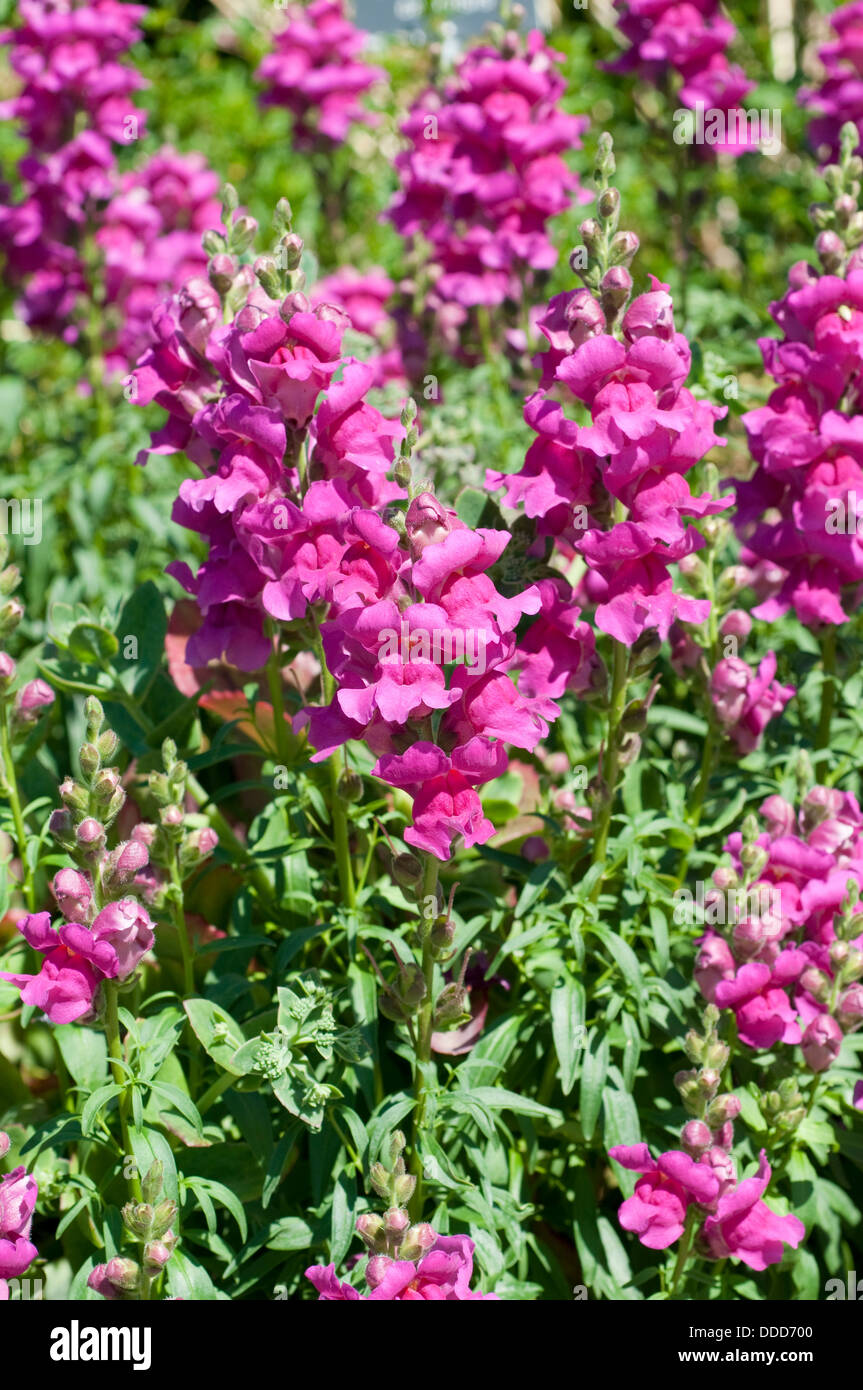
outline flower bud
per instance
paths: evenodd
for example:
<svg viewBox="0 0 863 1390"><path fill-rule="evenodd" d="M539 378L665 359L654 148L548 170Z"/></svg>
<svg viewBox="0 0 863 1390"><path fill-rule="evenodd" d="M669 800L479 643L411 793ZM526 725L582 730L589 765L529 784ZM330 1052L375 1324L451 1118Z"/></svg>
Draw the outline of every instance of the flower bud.
<svg viewBox="0 0 863 1390"><path fill-rule="evenodd" d="M857 1028L863 1020L863 985L857 983L852 985L839 996L836 1018L841 1027L846 1031Z"/></svg>
<svg viewBox="0 0 863 1390"><path fill-rule="evenodd" d="M741 1102L738 1097L730 1093L726 1093L716 1097L708 1106L705 1115L705 1122L712 1130L716 1130L739 1115L741 1110Z"/></svg>
<svg viewBox="0 0 863 1390"><path fill-rule="evenodd" d="M92 900L92 890L88 877L73 868L63 868L56 873L51 884L51 889L63 917L70 922L86 923Z"/></svg>
<svg viewBox="0 0 863 1390"><path fill-rule="evenodd" d="M6 691L15 679L17 669L16 664L12 658L6 652L0 652L0 692Z"/></svg>
<svg viewBox="0 0 863 1390"><path fill-rule="evenodd" d="M692 1119L685 1124L681 1133L681 1144L685 1152L696 1158L712 1145L711 1129L703 1121Z"/></svg>
<svg viewBox="0 0 863 1390"><path fill-rule="evenodd" d="M229 231L230 250L236 254L242 254L251 244L257 233L258 225L255 219L247 215L240 215L233 223Z"/></svg>
<svg viewBox="0 0 863 1390"><path fill-rule="evenodd" d="M410 1227L401 1245L398 1253L400 1259L415 1262L431 1249L437 1240L437 1235L428 1223L421 1223Z"/></svg>
<svg viewBox="0 0 863 1390"><path fill-rule="evenodd" d="M156 1159L151 1165L141 1182L142 1196L145 1203L154 1204L160 1197L163 1185L164 1167L160 1160Z"/></svg>
<svg viewBox="0 0 863 1390"><path fill-rule="evenodd" d="M801 1045L806 1064L814 1072L819 1073L828 1069L838 1057L843 1037L842 1029L837 1021L828 1014L821 1014L811 1021L804 1032Z"/></svg>
<svg viewBox="0 0 863 1390"><path fill-rule="evenodd" d="M629 266L639 248L639 239L632 231L621 231L616 233L611 242L609 260L611 265Z"/></svg>
<svg viewBox="0 0 863 1390"><path fill-rule="evenodd" d="M620 203L620 194L618 189L614 187L608 187L601 192L597 201L597 209L601 218L605 220L615 219L619 213Z"/></svg>
<svg viewBox="0 0 863 1390"><path fill-rule="evenodd" d="M151 1231L154 1212L152 1205L145 1203L127 1203L122 1209L122 1217L124 1225L133 1235L148 1236Z"/></svg>
<svg viewBox="0 0 863 1390"><path fill-rule="evenodd" d="M423 874L423 868L421 862L415 855L405 852L394 856L391 865L391 873L394 880L399 886L410 889L416 888L422 880Z"/></svg>
<svg viewBox="0 0 863 1390"><path fill-rule="evenodd" d="M355 1226L357 1231L367 1248L372 1252L376 1251L378 1243L383 1231L383 1220L379 1214L368 1212L360 1215L356 1220Z"/></svg>
<svg viewBox="0 0 863 1390"><path fill-rule="evenodd" d="M337 794L340 800L350 804L361 800L363 792L363 780L361 776L351 769L345 769L339 777L337 787Z"/></svg>
<svg viewBox="0 0 863 1390"><path fill-rule="evenodd" d="M171 1257L172 1251L163 1241L150 1241L145 1245L143 1253L145 1272L151 1275L162 1269L168 1262Z"/></svg>

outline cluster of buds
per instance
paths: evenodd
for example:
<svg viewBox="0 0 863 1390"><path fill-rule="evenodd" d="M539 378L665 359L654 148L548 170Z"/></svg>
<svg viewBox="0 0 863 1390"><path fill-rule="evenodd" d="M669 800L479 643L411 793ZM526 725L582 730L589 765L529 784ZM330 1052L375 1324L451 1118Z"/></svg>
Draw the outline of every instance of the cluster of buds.
<svg viewBox="0 0 863 1390"><path fill-rule="evenodd" d="M63 868L55 877L52 889L62 913L72 920L88 924L98 907L92 884L97 883L102 901L115 901L136 890L138 877L147 866L149 858L146 840L135 835L108 851L107 844L109 830L124 806L126 797L118 767L109 765L119 750L119 739L115 732L106 726L102 704L93 695L85 701L86 739L79 749L80 780L67 776L58 788L65 809L53 811L49 823L49 830L78 866L79 872Z"/></svg>
<svg viewBox="0 0 863 1390"><path fill-rule="evenodd" d="M306 282L305 274L301 267L304 245L303 239L292 229L292 209L288 199L280 198L275 207L273 218L275 234L275 243L270 254L258 257L253 264L254 275L267 295L274 301L281 301L290 295L302 292ZM281 314L286 321L292 316L290 306Z"/></svg>
<svg viewBox="0 0 863 1390"><path fill-rule="evenodd" d="M452 960L455 925L452 919L452 908L457 884L453 884L446 905L439 884L431 897L422 897L422 863L415 855L392 851L390 868L394 881L417 897L420 925L418 949L424 954L428 951L433 960L445 963ZM390 947L397 963L397 974L395 980L387 981L367 948L363 947L382 985L379 1001L380 1012L391 1021L412 1026L411 1021L428 1000L428 987L422 967L415 960L403 961L395 944L391 940ZM446 983L436 999L431 1014L433 1026L437 1029L450 1029L471 1018L465 976L472 952L468 949L464 954L458 979Z"/></svg>
<svg viewBox="0 0 863 1390"><path fill-rule="evenodd" d="M722 1073L729 1061L729 1048L718 1036L719 1009L709 1004L702 1017L703 1033L691 1029L685 1039L684 1048L690 1061L697 1064L693 1069L678 1072L673 1079L685 1109L693 1118L685 1124L681 1133L681 1145L685 1152L697 1159L707 1153L712 1166L719 1166L720 1155L727 1157L733 1142L733 1121L740 1112L741 1105L738 1097L721 1091Z"/></svg>
<svg viewBox="0 0 863 1390"><path fill-rule="evenodd" d="M843 275L848 269L859 268L860 257L854 256L852 265L848 264L849 255L863 244L863 215L859 203L863 173L863 159L854 152L859 144L859 135L854 122L848 122L842 128L840 139L840 162L828 164L822 172L829 194L828 202L811 204L810 215L818 232L815 247L825 274Z"/></svg>
<svg viewBox="0 0 863 1390"><path fill-rule="evenodd" d="M585 291L574 296L568 310L574 322L581 322L583 313L591 311L598 298L607 331L611 331L622 315L631 296L633 283L629 268L639 247L639 239L632 231L618 229L620 209L620 192L609 183L616 166L611 136L603 131L598 140L596 166L594 175L597 188L596 215L585 220L579 228L583 244L572 252L569 264L585 285Z"/></svg>
<svg viewBox="0 0 863 1390"><path fill-rule="evenodd" d="M232 184L225 184L222 195L222 230L211 229L205 232L201 242L208 257L207 276L210 284L219 296L225 312L232 315L242 305L255 282L252 267L242 263L242 257L253 244L258 232L257 220L239 210L239 198Z"/></svg>
<svg viewBox="0 0 863 1390"><path fill-rule="evenodd" d="M135 827L133 835L147 845L151 864L165 871L170 879L176 862L181 880L185 878L212 854L218 843L218 835L206 824L191 824L192 819L186 809L188 766L178 755L174 740L166 739L162 745L163 771L151 773L148 778L148 790L155 807L157 819L153 822L142 822ZM177 888L170 883L155 888L152 893L153 901L161 905Z"/></svg>
<svg viewBox="0 0 863 1390"><path fill-rule="evenodd" d="M0 707L11 743L26 737L45 709L54 703L54 692L44 680L38 678L21 685L16 683L17 671L16 663L4 650L0 650ZM20 570L13 564L8 564L8 542L4 536L0 536L0 644L5 645L24 617L24 607L14 595L21 582Z"/></svg>
<svg viewBox="0 0 863 1390"><path fill-rule="evenodd" d="M406 1144L405 1135L397 1130L391 1137L389 1148L389 1168L379 1161L373 1164L369 1174L370 1184L379 1198L387 1204L383 1214L367 1212L357 1218L356 1228L370 1255L365 1277L373 1288L377 1282L376 1271L378 1267L383 1271L391 1260L417 1261L432 1248L438 1238L428 1223L412 1224L407 1209L416 1186L416 1178L407 1172L402 1154Z"/></svg>
<svg viewBox="0 0 863 1390"><path fill-rule="evenodd" d="M150 1286L159 1276L170 1259L177 1244L177 1238L172 1229L177 1213L177 1203L163 1197L163 1165L156 1159L142 1181L142 1202L125 1204L122 1213L123 1225L129 1241L142 1247L139 1260L124 1256L118 1256L95 1268L88 1278L88 1286L108 1300L147 1300L150 1296Z"/></svg>

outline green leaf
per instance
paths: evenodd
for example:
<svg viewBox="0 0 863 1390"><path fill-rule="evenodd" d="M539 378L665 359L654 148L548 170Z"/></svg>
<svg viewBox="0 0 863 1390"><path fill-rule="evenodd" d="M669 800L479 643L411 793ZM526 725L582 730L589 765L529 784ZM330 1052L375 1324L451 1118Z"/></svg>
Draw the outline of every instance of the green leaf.
<svg viewBox="0 0 863 1390"><path fill-rule="evenodd" d="M602 1036L594 1051L590 1045L590 1039L583 1059L579 1097L579 1111L582 1130L586 1140L592 1138L600 1112L609 1063L609 1041L607 1036Z"/></svg>
<svg viewBox="0 0 863 1390"><path fill-rule="evenodd" d="M573 1089L585 1041L586 994L582 984L567 973L563 982L552 990L550 1002L552 1030L552 1035L560 1067L560 1076L563 1093L567 1097Z"/></svg>
<svg viewBox="0 0 863 1390"><path fill-rule="evenodd" d="M204 998L185 999L183 1006L193 1030L205 1051L219 1066L237 1076L244 1075L250 1068L239 1068L233 1059L243 1045L243 1033L240 1026L227 1011Z"/></svg>
<svg viewBox="0 0 863 1390"><path fill-rule="evenodd" d="M108 1073L108 1056L106 1039L103 1032L73 1024L54 1027L53 1035L61 1053L65 1065L75 1083L84 1090L92 1092L103 1084Z"/></svg>
<svg viewBox="0 0 863 1390"><path fill-rule="evenodd" d="M118 1096L124 1088L114 1081L97 1089L88 1099L84 1106L81 1116L81 1126L84 1133L89 1134L92 1130L94 1122L101 1111L113 1097Z"/></svg>

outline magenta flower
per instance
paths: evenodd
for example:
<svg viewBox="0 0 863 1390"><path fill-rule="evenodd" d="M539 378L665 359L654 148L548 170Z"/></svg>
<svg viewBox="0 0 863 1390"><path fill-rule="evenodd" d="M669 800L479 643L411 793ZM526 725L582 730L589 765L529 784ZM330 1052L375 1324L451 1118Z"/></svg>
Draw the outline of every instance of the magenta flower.
<svg viewBox="0 0 863 1390"><path fill-rule="evenodd" d="M619 1145L609 1150L609 1155L624 1167L642 1175L636 1185L634 1194L622 1203L618 1216L622 1228L637 1234L642 1244L651 1249L665 1249L682 1236L688 1206L693 1202L706 1207L716 1201L721 1182L710 1166L697 1162L689 1155L681 1151L669 1151L653 1159L645 1143L631 1146Z"/></svg>
<svg viewBox="0 0 863 1390"><path fill-rule="evenodd" d="M563 56L548 48L538 29L522 39L514 30L507 34L501 51L485 41L466 52L449 79L419 95L401 128L409 146L395 160L401 186L388 215L406 240L421 236L435 268L425 312L448 352L464 357L464 325L476 308L498 308L508 299L519 302L535 283L537 274L553 268L558 255L548 233L549 220L586 196L561 156L580 145L587 118L565 114L559 104L566 83L557 70ZM421 337L409 346L422 355Z"/></svg>
<svg viewBox="0 0 863 1390"><path fill-rule="evenodd" d="M761 1271L771 1264L779 1263L783 1257L785 1244L796 1250L805 1234L804 1224L794 1215L779 1216L760 1200L770 1180L771 1170L763 1149L760 1154L757 1176L742 1180L736 1187L719 1197L715 1214L708 1215L703 1228L703 1237L712 1256L718 1259L732 1256L741 1260L751 1268Z"/></svg>
<svg viewBox="0 0 863 1390"><path fill-rule="evenodd" d="M466 1235L437 1236L433 1245L417 1262L397 1260L381 1255L371 1257L366 1263L366 1279L371 1292L363 1295L350 1285L337 1281L334 1265L311 1267L304 1272L319 1292L319 1301L338 1301L364 1299L371 1301L438 1301L499 1300L496 1294L486 1294L470 1288L473 1271L474 1243Z"/></svg>
<svg viewBox="0 0 863 1390"><path fill-rule="evenodd" d="M359 56L367 36L347 19L341 0L313 0L310 5L291 4L285 7L287 24L274 38L274 51L264 58L255 75L266 87L262 104L286 107L294 117L292 144L299 151L343 142L353 124L372 124L373 118L357 99L375 83L386 79L386 71L366 64Z"/></svg>
<svg viewBox="0 0 863 1390"><path fill-rule="evenodd" d="M37 1256L38 1251L29 1238L38 1192L37 1182L23 1167L19 1167L0 1179L0 1289L4 1280L20 1277Z"/></svg>
<svg viewBox="0 0 863 1390"><path fill-rule="evenodd" d="M797 1015L783 986L797 980L805 967L806 958L801 951L790 949L779 954L772 967L759 962L751 962L740 966L733 980L722 980L715 986L714 1001L719 1008L732 1008L736 1014L738 1033L743 1043L756 1048L768 1048L778 1041L795 1044L801 1040Z"/></svg>
<svg viewBox="0 0 863 1390"><path fill-rule="evenodd" d="M450 858L452 842L460 834L468 846L485 843L495 832L494 824L484 815L476 787L501 775L506 770L507 760L503 747L482 738L473 738L448 757L441 749L430 743L418 742L403 755L387 755L379 759L373 772L384 781L408 791L414 798L413 825L404 832L407 842L444 860Z"/></svg>
<svg viewBox="0 0 863 1390"><path fill-rule="evenodd" d="M152 948L154 941L153 925L145 908L134 898L128 897L106 905L95 918L92 927L92 934L97 943L109 946L117 959L116 977L123 980L132 973L148 950ZM147 863L146 853L142 862Z"/></svg>
<svg viewBox="0 0 863 1390"><path fill-rule="evenodd" d="M712 117L719 116L724 137L705 147L717 153L738 155L758 145L758 131L752 136L741 103L753 85L738 66L729 64L725 51L737 34L734 26L721 11L717 0L627 0L615 0L619 29L631 45L615 62L602 65L614 73L634 72L647 81L663 89L671 76L676 76L681 84L676 95L683 105L695 111L699 106Z"/></svg>
<svg viewBox="0 0 863 1390"><path fill-rule="evenodd" d="M856 0L833 11L828 18L836 37L819 48L818 56L827 73L819 88L800 89L798 100L816 115L809 127L809 139L819 158L825 161L836 158L839 150L839 136L842 126L851 120L863 134L863 110L860 105L863 88L863 4Z"/></svg>
<svg viewBox="0 0 863 1390"><path fill-rule="evenodd" d="M710 692L719 721L740 752L745 754L757 748L767 724L782 711L795 692L794 686L781 686L775 681L776 659L774 652L769 652L763 659L754 675L747 663L737 656L720 659L711 675Z"/></svg>

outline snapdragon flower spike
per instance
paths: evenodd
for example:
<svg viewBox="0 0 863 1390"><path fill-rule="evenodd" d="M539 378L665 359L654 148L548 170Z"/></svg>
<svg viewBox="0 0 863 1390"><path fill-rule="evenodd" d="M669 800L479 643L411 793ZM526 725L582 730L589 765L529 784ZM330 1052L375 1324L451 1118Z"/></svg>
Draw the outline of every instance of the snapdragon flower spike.
<svg viewBox="0 0 863 1390"><path fill-rule="evenodd" d="M737 1258L758 1271L782 1260L786 1244L796 1249L806 1232L801 1220L793 1216L779 1216L761 1200L772 1174L762 1149L757 1175L740 1181L732 1151L735 1121L742 1104L732 1093L719 1094L722 1072L731 1054L718 1035L719 1009L710 1004L703 1016L704 1033L691 1029L684 1044L688 1057L699 1064L696 1070L679 1072L674 1081L686 1109L693 1117L681 1129L681 1149L667 1151L653 1158L646 1144L614 1146L608 1153L622 1167L640 1175L632 1195L623 1201L617 1216L623 1229L636 1233L641 1243L650 1249L665 1250L678 1241L694 1217L695 1253L705 1259ZM675 1293L687 1258L677 1262L671 1293Z"/></svg>
<svg viewBox="0 0 863 1390"><path fill-rule="evenodd" d="M22 0L19 27L4 31L0 39L10 47L10 63L24 83L18 95L0 105L0 114L18 120L30 148L18 166L24 191L22 201L5 207L0 214L0 238L12 282L23 285L21 312L30 326L74 340L77 331L73 322L78 297L87 291L87 276L80 249L82 233L97 204L113 193L115 172L114 144L127 143L144 133L146 113L132 105L131 95L146 83L133 68L117 60L138 37L146 7L109 0L87 0L82 5L63 0Z"/></svg>
<svg viewBox="0 0 863 1390"><path fill-rule="evenodd" d="M0 1178L0 1301L7 1301L10 1296L7 1280L21 1277L39 1253L30 1238L33 1214L38 1196L38 1184L22 1165ZM7 1152L10 1146L9 1136L0 1130L0 1158Z"/></svg>
<svg viewBox="0 0 863 1390"><path fill-rule="evenodd" d="M741 103L754 85L739 66L729 62L725 51L735 39L737 31L716 0L683 0L615 0L620 33L629 41L629 46L616 61L602 65L612 73L633 73L662 90L671 79L677 86L677 100L692 112L701 108L709 120L715 120L715 139L699 149L736 156L758 147L759 128L753 130Z"/></svg>
<svg viewBox="0 0 863 1390"><path fill-rule="evenodd" d="M514 30L503 33L499 48L487 42L467 51L448 80L420 95L401 128L410 146L395 158L401 186L388 215L396 229L408 240L421 236L430 249L432 271L427 304L428 314L445 325L445 338L456 351L460 328L476 308L494 309L508 300L521 301L558 259L546 224L569 207L573 198L588 200L561 155L580 146L587 118L565 114L559 104L566 83L557 70L563 56L548 48L539 30L522 39Z"/></svg>
<svg viewBox="0 0 863 1390"><path fill-rule="evenodd" d="M863 104L861 100L861 83L863 79L863 3L856 1L834 10L828 17L835 36L818 49L818 57L825 70L825 75L819 86L800 89L798 99L813 115L808 132L810 143L821 160L836 159L839 154L841 129L848 122L854 122L858 133L857 148L863 135Z"/></svg>
<svg viewBox="0 0 863 1390"><path fill-rule="evenodd" d="M520 473L507 475L488 470L487 487L504 489L504 505L523 510L536 527L535 553L544 550L544 538L551 537L567 559L580 554L588 567L571 603L593 606L596 626L629 648L650 629L664 640L674 622L703 623L710 605L675 588L673 566L705 544L700 532L687 521L719 513L731 504L704 493L694 497L685 476L713 446L725 444L713 429L726 410L695 398L685 386L692 356L685 336L676 331L669 287L650 275L650 289L626 305L633 281L619 260L631 261L638 243L629 233L616 232L619 200L615 189L602 188L598 199L599 221L591 218L581 226L586 245L573 253L572 263L586 282L584 287L554 297L538 324L550 347L540 358L541 386L526 402L525 419L536 434ZM549 613L561 603L560 586L543 590ZM609 145L604 147L604 174L614 169ZM589 411L590 424L579 423L577 411Z"/></svg>
<svg viewBox="0 0 863 1390"><path fill-rule="evenodd" d="M857 388L863 338L863 216L857 206L863 162L851 153L857 138L855 127L847 126L841 163L824 170L834 202L812 212L821 229L816 242L823 273L800 261L789 270L789 291L769 308L783 335L781 339L759 339L765 367L777 385L765 405L743 415L750 450L758 466L750 480L736 483L736 524L743 545L741 559L761 601L752 613L772 623L792 608L806 626L842 625L859 604L863 571L863 544L857 528L856 498L863 495L863 422Z"/></svg>
<svg viewBox="0 0 863 1390"><path fill-rule="evenodd" d="M375 379L372 368L340 354L347 318L330 304L313 307L300 292L278 303L256 285L232 322L221 325L217 296L195 280L153 317L159 340L144 356L135 372L139 404L155 399L169 410L169 422L153 441L158 453L184 449L204 475L183 482L172 519L209 538L209 556L196 575L179 562L168 569L197 600L205 621L190 642L187 659L198 666L222 657L246 671L264 664L271 648L263 627L268 616L286 622L305 617L311 603L328 602L349 606L386 593L396 577L387 572L386 554L399 540L373 510L404 494L387 476L404 430L398 421L388 420L364 400ZM301 447L307 451L311 484L303 494L295 461ZM370 573L368 559L377 537L382 572Z"/></svg>
<svg viewBox="0 0 863 1390"><path fill-rule="evenodd" d="M863 916L855 908L863 880L863 814L853 794L815 785L805 796L799 811L778 796L770 796L759 809L767 828L759 831L757 825L730 835L726 845L733 866L715 871L716 901L731 887L733 908L722 932L716 913L707 919L714 922L701 941L694 976L703 996L721 1009L734 1010L739 1039L754 1050L767 1050L779 1043L801 1047L805 1065L813 1072L825 1071L836 1061L844 1034L857 1030L863 1022L863 989L856 983L863 974Z"/></svg>
<svg viewBox="0 0 863 1390"><path fill-rule="evenodd" d="M367 36L348 19L342 0L313 0L310 5L291 4L284 7L287 23L275 36L273 51L264 57L255 75L266 87L261 104L286 107L293 115L292 145L298 150L308 150L343 143L353 124L373 124L374 117L359 100L375 83L386 79L386 71L365 62L360 55Z"/></svg>

